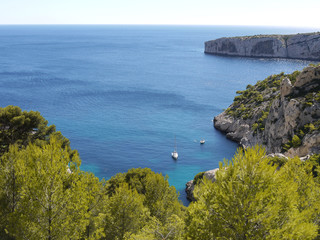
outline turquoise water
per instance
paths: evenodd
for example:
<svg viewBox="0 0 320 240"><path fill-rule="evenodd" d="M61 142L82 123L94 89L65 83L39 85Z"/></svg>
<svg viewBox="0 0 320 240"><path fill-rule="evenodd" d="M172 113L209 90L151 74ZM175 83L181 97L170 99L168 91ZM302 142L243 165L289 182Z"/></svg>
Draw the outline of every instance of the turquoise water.
<svg viewBox="0 0 320 240"><path fill-rule="evenodd" d="M223 158L231 158L238 145L226 139L224 135L213 128L212 119L231 103L236 91L265 78L271 74L299 70L308 65L309 61L272 59L253 59L207 55L203 53L204 41L220 37L257 34L311 32L311 29L239 27L163 26L0 26L0 70L1 106L17 105L26 110L37 110L70 140L72 147L79 151L82 162L82 169L94 172L98 177L107 179L119 172L124 172L133 167L148 167L169 176L169 182L180 192L182 201L187 204L184 191L185 183L194 177L198 172L216 168ZM176 162L170 157L176 135L179 158ZM207 139L204 145L199 144L200 137Z"/></svg>

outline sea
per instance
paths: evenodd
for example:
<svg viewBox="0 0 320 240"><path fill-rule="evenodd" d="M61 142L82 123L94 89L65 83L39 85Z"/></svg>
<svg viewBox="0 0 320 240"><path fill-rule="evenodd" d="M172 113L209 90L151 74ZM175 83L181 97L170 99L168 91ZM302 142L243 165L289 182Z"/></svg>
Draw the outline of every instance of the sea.
<svg viewBox="0 0 320 240"><path fill-rule="evenodd" d="M81 170L93 172L99 178L109 179L117 173L124 172L131 168L149 168L168 177L170 184L174 186L180 194L181 201L187 206L185 184L199 172L217 168L223 159L231 159L238 147L236 143L229 140L221 133L214 129L212 119L232 103L237 91L245 89L248 84L254 84L270 75L282 72L289 73L302 69L312 62L300 60L230 57L210 55L204 53L204 42L210 40L223 37L264 34L290 34L316 31L320 29L240 26L172 26L150 25L0 25L0 107L16 105L27 111L31 110L38 111L66 137L70 140L73 149L77 149L82 160ZM171 155L175 145L175 138L179 156L178 160L172 160ZM202 145L198 142L203 138L206 142Z"/></svg>

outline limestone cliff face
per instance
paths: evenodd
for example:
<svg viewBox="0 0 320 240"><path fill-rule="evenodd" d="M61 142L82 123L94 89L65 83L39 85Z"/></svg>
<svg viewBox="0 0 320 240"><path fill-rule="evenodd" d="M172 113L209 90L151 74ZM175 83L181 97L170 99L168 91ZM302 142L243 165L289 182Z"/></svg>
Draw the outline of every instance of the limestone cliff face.
<svg viewBox="0 0 320 240"><path fill-rule="evenodd" d="M214 118L214 124L215 128L225 133L228 138L239 143L244 147L249 147L257 144L265 146L269 157L273 157L284 158L298 156L304 161L312 154L320 154L320 65L305 68L301 73L297 71L291 74L283 74L273 75L262 81L258 81L254 86L248 85L246 90L237 92L238 96L235 97L234 101L229 108ZM195 180L190 180L186 185L187 198L191 201L195 201L193 193L195 184ZM216 172L220 169L215 169L202 173L204 177L210 179L214 182L216 179Z"/></svg>
<svg viewBox="0 0 320 240"><path fill-rule="evenodd" d="M241 95L235 98L234 103L225 111L214 118L214 125L216 129L226 133L227 137L235 141L239 142L242 146L247 147L257 144L264 145L268 153L277 153L281 152L290 157L297 156L301 157L309 154L320 153L320 66L305 68L298 76L297 72L287 76L283 74L272 76L254 86L249 87L244 91L238 91Z"/></svg>
<svg viewBox="0 0 320 240"><path fill-rule="evenodd" d="M205 53L233 56L256 57L286 58L320 60L320 32L314 33L290 35L262 35L246 37L242 37L222 38L205 42Z"/></svg>

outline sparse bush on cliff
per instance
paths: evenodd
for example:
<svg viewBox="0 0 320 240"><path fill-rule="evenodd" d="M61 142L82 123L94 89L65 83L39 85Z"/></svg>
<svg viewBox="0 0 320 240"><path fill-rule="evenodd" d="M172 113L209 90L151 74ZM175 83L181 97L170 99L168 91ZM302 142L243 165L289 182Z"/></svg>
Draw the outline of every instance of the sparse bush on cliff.
<svg viewBox="0 0 320 240"><path fill-rule="evenodd" d="M299 148L297 147L301 146L302 142L299 136L298 135L294 135L292 138L292 139L282 146L282 148L283 152L287 151L291 148L293 147L294 148Z"/></svg>
<svg viewBox="0 0 320 240"><path fill-rule="evenodd" d="M318 91L317 95L316 93L315 101L320 102L320 91Z"/></svg>
<svg viewBox="0 0 320 240"><path fill-rule="evenodd" d="M302 72L299 71L295 71L292 73L287 75L287 76L290 80L293 85L296 81L297 76Z"/></svg>
<svg viewBox="0 0 320 240"><path fill-rule="evenodd" d="M316 131L319 131L320 129L320 120L314 122L306 124L301 128L297 129L296 133L292 138L292 139L282 146L282 148L283 152L288 151L291 147L298 148L300 145L301 147L302 141L303 139L306 134L311 134Z"/></svg>
<svg viewBox="0 0 320 240"><path fill-rule="evenodd" d="M295 153L301 155L305 148L299 148L302 145L308 148L309 153L314 153L315 149L316 141L308 141L310 137L317 137L318 131L320 131L319 120L319 111L320 91L319 78L320 64L315 67L307 67L302 72L296 71L290 74L286 74L282 73L270 76L263 81L259 81L254 85L248 85L245 90L235 92L238 94L234 99L234 101L225 112L215 117L214 126L222 131L227 133L231 138L248 146L253 143L258 143L266 146L268 152L286 152L291 148L297 148L296 150L290 150L291 154ZM305 135L314 133L314 136L307 136L305 139Z"/></svg>
<svg viewBox="0 0 320 240"><path fill-rule="evenodd" d="M193 184L195 185L199 184L202 180L204 176L205 172L201 172L199 173L195 176L193 180Z"/></svg>
<svg viewBox="0 0 320 240"><path fill-rule="evenodd" d="M277 93L280 89L280 84L283 78L288 77L293 84L295 82L296 78L300 71L296 71L291 74L284 74L283 72L279 74L272 75L268 77L263 81L259 81L253 86L249 84L246 88L246 90L241 91L237 91L238 96L235 97L232 105L225 111L229 115L238 118L243 118L243 116L248 116L245 118L251 118L253 109L260 107L262 102L267 102L268 107L270 107L273 101L278 95ZM268 98L264 97L268 95Z"/></svg>
<svg viewBox="0 0 320 240"><path fill-rule="evenodd" d="M254 109L258 108L264 102L268 102L267 106L270 106L273 100L277 96L276 92L280 90L280 83L282 79L286 76L283 72L279 74L271 76L262 81L258 81L256 85L253 86L249 84L246 88L246 90L241 91L237 91L238 96L235 97L233 103L226 111L227 114L236 118L241 118L245 120L253 117L253 113ZM264 129L262 125L258 128L261 130ZM269 98L265 100L265 96L269 96ZM258 112L254 114L259 114ZM269 109L266 110L269 111Z"/></svg>
<svg viewBox="0 0 320 240"><path fill-rule="evenodd" d="M294 135L291 142L292 142L292 146L295 148L299 147L300 145L301 147L301 143L302 143L300 138L296 135Z"/></svg>

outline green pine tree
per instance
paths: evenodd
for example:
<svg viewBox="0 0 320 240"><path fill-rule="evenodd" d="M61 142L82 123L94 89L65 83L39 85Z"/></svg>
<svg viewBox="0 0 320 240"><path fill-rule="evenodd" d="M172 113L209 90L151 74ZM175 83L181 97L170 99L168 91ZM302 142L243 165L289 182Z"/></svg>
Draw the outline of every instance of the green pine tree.
<svg viewBox="0 0 320 240"><path fill-rule="evenodd" d="M71 157L67 149L62 147L63 142L53 136L49 143L41 147L33 144L28 145L27 148L19 150L17 146L10 147L9 152L4 155L2 159L2 165L4 169L9 169L0 172L0 180L9 187L1 192L1 199L6 199L6 204L1 206L1 211L7 213L7 222L5 226L8 233L18 239L79 239L84 233L89 223L90 213L89 208L93 201L91 196L86 193L87 186L80 172L80 160L77 154ZM5 174L8 170L12 175Z"/></svg>
<svg viewBox="0 0 320 240"><path fill-rule="evenodd" d="M279 171L276 166L269 164L269 159L265 157L265 152L262 148L257 147L244 150L239 150L231 161L226 161L221 164L214 183L205 179L196 192L198 201L190 205L188 210L186 239L193 239L306 239L315 239L318 227L315 223L318 210L316 200L319 190L312 178L312 171L302 164L300 160L291 159Z"/></svg>
<svg viewBox="0 0 320 240"><path fill-rule="evenodd" d="M134 189L130 189L127 183L123 183L116 189L114 194L109 198L105 202L105 208L102 214L105 214L104 223L104 231L106 240L121 240L130 237L130 235L136 233L144 226L150 211L143 205L144 197L140 194Z"/></svg>

